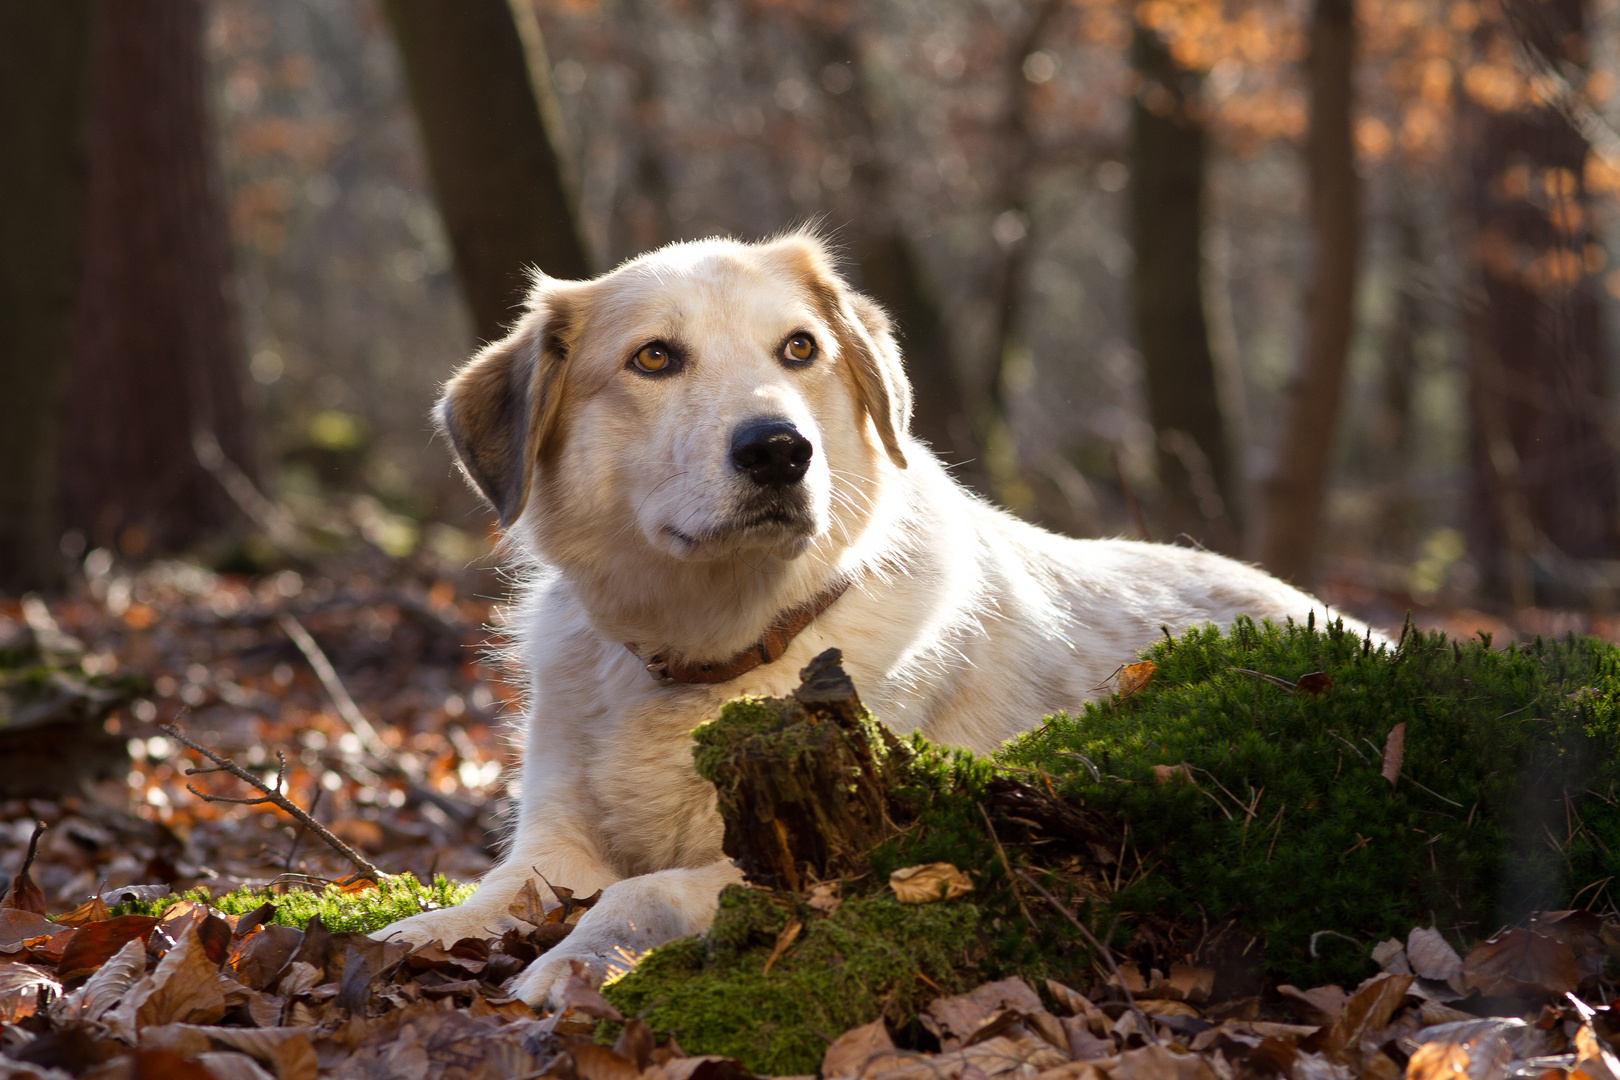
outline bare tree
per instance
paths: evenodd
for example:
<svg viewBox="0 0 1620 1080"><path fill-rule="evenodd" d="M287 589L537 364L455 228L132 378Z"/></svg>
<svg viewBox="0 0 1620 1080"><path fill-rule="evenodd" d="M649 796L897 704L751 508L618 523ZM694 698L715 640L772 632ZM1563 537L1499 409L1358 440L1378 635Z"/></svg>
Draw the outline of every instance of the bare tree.
<svg viewBox="0 0 1620 1080"><path fill-rule="evenodd" d="M1356 170L1353 135L1354 77L1356 34L1354 0L1315 0L1310 24L1308 65L1309 127L1306 146L1311 247L1304 354L1287 398L1272 476L1266 486L1258 549L1260 561L1277 575L1301 583L1309 580L1314 560L1353 327L1361 227L1360 185Z"/></svg>
<svg viewBox="0 0 1620 1080"><path fill-rule="evenodd" d="M1134 33L1133 62L1141 82L1132 104L1130 227L1135 256L1132 287L1138 340L1144 363L1150 420L1157 435L1156 453L1161 489L1158 511L1166 537L1186 534L1210 548L1233 553L1239 545L1239 482L1226 427L1203 301L1203 246L1207 137L1198 99L1199 76L1179 66L1157 32L1138 24Z"/></svg>
<svg viewBox="0 0 1620 1080"><path fill-rule="evenodd" d="M0 268L0 414L0 532L0 588L20 590L50 585L57 578L60 519L57 500L57 453L61 404L68 365L86 165L84 142L89 93L91 4L86 0L62 0L47 4L0 5L0 141L7 147L0 170Z"/></svg>
<svg viewBox="0 0 1620 1080"><path fill-rule="evenodd" d="M431 0L387 0L386 6L401 52L458 273L481 340L500 338L523 298L529 266L563 278L587 278L592 269L578 222L576 198L561 148L562 131L540 31L526 0L473 0L453 5Z"/></svg>
<svg viewBox="0 0 1620 1080"><path fill-rule="evenodd" d="M1564 99L1464 104L1462 134L1468 160L1467 205L1472 222L1475 293L1469 328L1471 447L1474 469L1474 542L1489 585L1521 607L1537 602L1590 603L1579 562L1620 557L1620 485L1607 372L1610 361L1595 273L1599 265L1585 178L1589 141L1572 120L1569 97L1578 96L1586 74L1586 15L1582 0L1553 0L1535 5L1512 0L1503 6L1504 17L1481 24L1477 46L1515 45L1536 73L1570 88Z"/></svg>
<svg viewBox="0 0 1620 1080"><path fill-rule="evenodd" d="M243 393L243 352L231 297L228 232L207 106L203 7L199 0L122 0L94 6L88 184L82 228L82 262L73 322L73 354L60 438L60 486L64 524L132 555L193 545L202 532L233 520L236 512L218 481L198 462L198 439L222 450L225 458L251 473L255 465L254 440Z"/></svg>

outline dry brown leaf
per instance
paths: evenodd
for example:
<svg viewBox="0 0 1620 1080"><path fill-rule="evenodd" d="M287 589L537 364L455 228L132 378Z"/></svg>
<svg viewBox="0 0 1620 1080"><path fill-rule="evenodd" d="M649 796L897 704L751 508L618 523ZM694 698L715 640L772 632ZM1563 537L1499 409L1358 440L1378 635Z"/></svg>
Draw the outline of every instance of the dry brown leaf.
<svg viewBox="0 0 1620 1080"><path fill-rule="evenodd" d="M1477 945L1462 963L1461 986L1466 991L1476 991L1486 996L1514 996L1555 997L1576 990L1579 979L1574 952L1565 944L1521 928L1514 928L1497 939Z"/></svg>
<svg viewBox="0 0 1620 1080"><path fill-rule="evenodd" d="M239 1053L227 1051L208 1051L196 1056L196 1062L204 1067L215 1080L276 1080L250 1057Z"/></svg>
<svg viewBox="0 0 1620 1080"><path fill-rule="evenodd" d="M1302 990L1291 985L1284 984L1277 987L1278 995L1293 1004L1295 1012L1303 1022L1326 1025L1334 1022L1341 1014L1349 996L1342 988L1332 985Z"/></svg>
<svg viewBox="0 0 1620 1080"><path fill-rule="evenodd" d="M1462 967L1462 959L1436 927L1424 928L1415 928L1410 932L1406 947L1408 961L1415 974L1422 978L1444 982L1458 974Z"/></svg>
<svg viewBox="0 0 1620 1080"><path fill-rule="evenodd" d="M891 874L889 884L900 903L917 904L955 898L972 891L973 885L966 875L950 863L939 862L898 869Z"/></svg>
<svg viewBox="0 0 1620 1080"><path fill-rule="evenodd" d="M526 879L523 886L508 907L508 913L518 920L534 926L539 926L547 923L547 914L533 879Z"/></svg>
<svg viewBox="0 0 1620 1080"><path fill-rule="evenodd" d="M813 909L830 915L842 905L841 888L842 882L835 880L816 884L810 888L807 904Z"/></svg>
<svg viewBox="0 0 1620 1080"><path fill-rule="evenodd" d="M1109 1080L1215 1080L1216 1075L1207 1062L1195 1054L1177 1053L1161 1045L1148 1045L1135 1050L1126 1051L1119 1056L1119 1061L1108 1070Z"/></svg>
<svg viewBox="0 0 1620 1080"><path fill-rule="evenodd" d="M1167 979L1168 986L1179 995L1180 999L1198 1005L1208 1002L1214 986L1215 972L1213 968L1195 966L1183 964L1172 964Z"/></svg>
<svg viewBox="0 0 1620 1080"><path fill-rule="evenodd" d="M0 953L9 953L22 951L24 942L56 933L61 928L40 913L8 908L0 910Z"/></svg>
<svg viewBox="0 0 1620 1080"><path fill-rule="evenodd" d="M577 961L571 961L571 975L565 984L559 1013L571 1011L597 1019L606 1019L618 1022L624 1020L619 1011L606 1001L586 977L584 965Z"/></svg>
<svg viewBox="0 0 1620 1080"><path fill-rule="evenodd" d="M1173 1016L1197 1017L1201 1014L1197 1009L1183 1001L1165 998L1139 999L1136 1003L1139 1008L1151 1016L1175 1017Z"/></svg>
<svg viewBox="0 0 1620 1080"><path fill-rule="evenodd" d="M317 1060L309 1029L287 1027L254 1029L231 1027L209 1028L209 1036L215 1043L248 1054L270 1066L279 1080L313 1080L317 1074Z"/></svg>
<svg viewBox="0 0 1620 1080"><path fill-rule="evenodd" d="M1094 1061L1111 1056L1118 1050L1113 1039L1096 1035L1085 1017L1076 1015L1062 1018L1060 1022L1068 1040L1068 1048L1070 1055L1078 1061Z"/></svg>
<svg viewBox="0 0 1620 1080"><path fill-rule="evenodd" d="M1403 762L1404 748L1405 722L1399 722L1392 728L1387 738L1382 757L1381 775L1394 787L1397 783Z"/></svg>
<svg viewBox="0 0 1620 1080"><path fill-rule="evenodd" d="M55 923L59 926L78 928L89 923L103 922L111 918L109 909L99 896L95 896L76 908L56 918Z"/></svg>
<svg viewBox="0 0 1620 1080"><path fill-rule="evenodd" d="M144 943L158 920L151 916L127 915L105 921L87 924L78 929L66 944L59 962L58 975L66 983L94 972L134 939Z"/></svg>
<svg viewBox="0 0 1620 1080"><path fill-rule="evenodd" d="M0 1021L11 1022L35 1014L40 988L53 995L59 994L61 990L60 984L38 967L21 963L0 963Z"/></svg>
<svg viewBox="0 0 1620 1080"><path fill-rule="evenodd" d="M1156 665L1151 661L1140 661L1140 662L1123 665L1117 679L1117 693L1122 698L1126 698L1140 691L1150 682L1156 670Z"/></svg>
<svg viewBox="0 0 1620 1080"><path fill-rule="evenodd" d="M1408 1062L1406 1074L1407 1080L1470 1080L1469 1067L1471 1059L1467 1048L1459 1044L1443 1042L1431 1042L1419 1046Z"/></svg>
<svg viewBox="0 0 1620 1080"><path fill-rule="evenodd" d="M829 1047L822 1062L821 1075L828 1080L869 1074L883 1069L884 1065L876 1056L895 1049L883 1018L879 1018L868 1024L849 1030L835 1040Z"/></svg>
<svg viewBox="0 0 1620 1080"><path fill-rule="evenodd" d="M1015 977L983 985L966 994L939 998L930 1003L918 1019L927 1030L937 1038L944 1049L955 1050L984 1035L1005 1014L1010 1014L1014 1019L1046 1012L1038 996L1022 979Z"/></svg>
<svg viewBox="0 0 1620 1080"><path fill-rule="evenodd" d="M1364 1039L1377 1037L1403 1002L1406 992L1414 980L1412 974L1385 974L1371 978L1348 999L1339 1017L1328 1029L1322 1049L1337 1060L1349 1060L1357 1055Z"/></svg>
<svg viewBox="0 0 1620 1080"><path fill-rule="evenodd" d="M1317 696L1332 688L1333 682L1330 676L1325 672L1312 672L1300 676L1295 685L1295 691L1312 696Z"/></svg>
<svg viewBox="0 0 1620 1080"><path fill-rule="evenodd" d="M220 983L218 966L208 958L206 947L194 926L185 933L176 946L168 951L151 974L144 976L134 983L118 1006L107 1014L105 1022L116 1038L131 1043L144 1028L176 1023L207 1024L219 1020L226 1011L225 995Z"/></svg>
<svg viewBox="0 0 1620 1080"><path fill-rule="evenodd" d="M47 909L44 894L31 877L30 870L37 854L39 837L47 826L42 820L35 825L24 860L11 882L9 889L0 905L0 909L14 909L40 915L46 914Z"/></svg>
<svg viewBox="0 0 1620 1080"><path fill-rule="evenodd" d="M147 960L144 940L138 936L129 940L91 976L87 982L54 1005L51 1010L52 1018L61 1021L76 1019L95 1021L118 1004L131 985L144 974Z"/></svg>
<svg viewBox="0 0 1620 1080"><path fill-rule="evenodd" d="M767 975L776 962L784 955L803 929L803 922L793 917L779 934L771 952L764 964L762 974Z"/></svg>
<svg viewBox="0 0 1620 1080"><path fill-rule="evenodd" d="M633 1063L609 1047L587 1043L574 1048L574 1070L579 1080L639 1080L642 1071Z"/></svg>

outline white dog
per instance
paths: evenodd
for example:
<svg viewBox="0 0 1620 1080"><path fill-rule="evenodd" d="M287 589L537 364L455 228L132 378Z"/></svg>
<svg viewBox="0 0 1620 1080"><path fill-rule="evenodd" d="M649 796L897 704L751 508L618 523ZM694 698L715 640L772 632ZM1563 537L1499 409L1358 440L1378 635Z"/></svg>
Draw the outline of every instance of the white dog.
<svg viewBox="0 0 1620 1080"><path fill-rule="evenodd" d="M520 811L508 853L463 905L407 918L378 933L417 942L496 934L517 924L507 907L533 878L602 896L565 941L524 971L513 989L531 1004L556 999L576 960L597 979L646 949L708 927L721 889L741 876L723 855L713 790L693 773L689 732L739 694L788 694L807 660L836 644L867 705L893 729L985 752L1058 710L1072 709L1162 633L1235 618L1302 618L1321 602L1252 567L1202 551L1139 542L1065 539L1028 525L968 494L908 431L910 392L888 320L874 304L848 290L818 238L800 233L757 245L718 239L667 246L589 282L536 279L525 315L507 338L484 349L450 381L437 415L465 470L534 567L510 622L530 684Z"/></svg>

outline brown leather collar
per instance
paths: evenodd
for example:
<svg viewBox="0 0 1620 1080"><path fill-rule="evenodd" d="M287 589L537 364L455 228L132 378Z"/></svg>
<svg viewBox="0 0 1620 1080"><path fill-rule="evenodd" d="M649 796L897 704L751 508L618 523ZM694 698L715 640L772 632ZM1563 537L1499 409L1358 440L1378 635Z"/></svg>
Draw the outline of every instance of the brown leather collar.
<svg viewBox="0 0 1620 1080"><path fill-rule="evenodd" d="M779 659L794 639L847 590L849 581L839 582L804 604L785 611L765 631L757 642L727 660L702 663L687 661L671 661L664 652L645 657L635 643L625 643L625 647L645 663L648 671L661 683L713 684L730 681L756 668Z"/></svg>

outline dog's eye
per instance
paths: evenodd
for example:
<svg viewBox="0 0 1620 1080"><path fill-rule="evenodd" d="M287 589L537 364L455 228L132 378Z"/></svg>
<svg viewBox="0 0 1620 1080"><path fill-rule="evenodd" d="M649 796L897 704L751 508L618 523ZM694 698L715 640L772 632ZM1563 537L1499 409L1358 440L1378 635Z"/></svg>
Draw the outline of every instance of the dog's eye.
<svg viewBox="0 0 1620 1080"><path fill-rule="evenodd" d="M810 335L803 333L798 333L790 337L784 346L783 355L784 359L796 363L806 363L815 357L817 349L814 340Z"/></svg>
<svg viewBox="0 0 1620 1080"><path fill-rule="evenodd" d="M671 357L668 346L661 342L654 342L640 348L632 359L633 366L642 372L653 373L663 372L670 367Z"/></svg>

